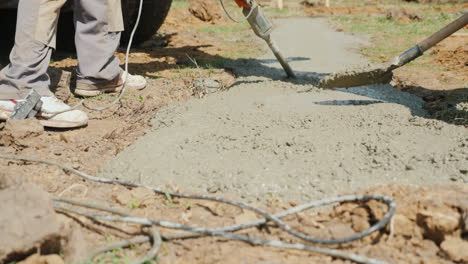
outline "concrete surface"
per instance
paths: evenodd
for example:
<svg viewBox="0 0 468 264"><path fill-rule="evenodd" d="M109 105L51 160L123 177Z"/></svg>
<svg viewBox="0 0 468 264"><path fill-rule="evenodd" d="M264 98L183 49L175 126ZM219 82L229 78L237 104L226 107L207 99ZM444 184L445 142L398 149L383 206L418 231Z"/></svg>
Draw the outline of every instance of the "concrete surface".
<svg viewBox="0 0 468 264"><path fill-rule="evenodd" d="M277 21L278 27L273 35L285 55L294 58L290 65L300 73L302 80L290 82L280 79L283 74L270 53L256 61L237 61L233 65L242 77L229 91L212 95L202 99L193 99L186 103L172 106L159 113L153 120L154 129L103 167L99 175L160 186L170 183L178 185L184 190L218 193L230 193L249 201L262 200L274 197L301 201L331 196L382 183L394 182L419 185L468 181L468 133L466 129L423 117L422 102L419 98L399 91L388 85L358 87L350 89L320 90L310 84L313 78L329 72L346 69L352 65L363 65L368 62L356 50L365 42L357 37L333 31L323 19L297 18Z"/></svg>

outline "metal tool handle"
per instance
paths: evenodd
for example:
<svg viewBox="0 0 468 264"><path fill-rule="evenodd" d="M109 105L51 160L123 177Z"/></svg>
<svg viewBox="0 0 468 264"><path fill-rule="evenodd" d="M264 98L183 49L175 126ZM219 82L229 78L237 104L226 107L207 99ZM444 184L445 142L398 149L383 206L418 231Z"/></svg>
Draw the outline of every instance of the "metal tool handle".
<svg viewBox="0 0 468 264"><path fill-rule="evenodd" d="M443 28L426 39L398 56L394 60L393 65L399 67L417 58L423 54L427 50L454 33L468 24L468 13L465 13L464 15Z"/></svg>
<svg viewBox="0 0 468 264"><path fill-rule="evenodd" d="M279 62L289 78L296 78L296 76L294 72L283 56L278 47L273 40L269 37L266 39L265 40L275 56L278 61Z"/></svg>

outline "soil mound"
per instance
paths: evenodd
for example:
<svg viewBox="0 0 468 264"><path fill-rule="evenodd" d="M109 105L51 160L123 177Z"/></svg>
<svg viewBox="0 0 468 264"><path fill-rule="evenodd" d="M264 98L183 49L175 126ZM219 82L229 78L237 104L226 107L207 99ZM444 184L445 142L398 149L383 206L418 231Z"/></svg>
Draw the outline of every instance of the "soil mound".
<svg viewBox="0 0 468 264"><path fill-rule="evenodd" d="M215 4L216 3L199 0L191 0L191 4L189 8L189 12L194 16L200 20L206 22L214 22L220 19L221 15L219 7Z"/></svg>
<svg viewBox="0 0 468 264"><path fill-rule="evenodd" d="M435 61L441 65L448 70L457 74L463 80L468 81L468 34L458 34L450 37L442 42L433 49L432 54L435 55Z"/></svg>
<svg viewBox="0 0 468 264"><path fill-rule="evenodd" d="M419 21L423 20L422 16L407 9L403 8L391 8L387 10L386 11L386 17L387 19L397 21L401 23L408 23L412 21Z"/></svg>

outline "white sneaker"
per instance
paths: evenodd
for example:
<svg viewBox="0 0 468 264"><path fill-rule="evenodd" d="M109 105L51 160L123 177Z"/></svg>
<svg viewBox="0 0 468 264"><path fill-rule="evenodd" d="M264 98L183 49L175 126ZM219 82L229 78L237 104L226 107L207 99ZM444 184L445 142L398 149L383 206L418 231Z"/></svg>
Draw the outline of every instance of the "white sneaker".
<svg viewBox="0 0 468 264"><path fill-rule="evenodd" d="M74 128L83 126L87 125L88 121L87 115L83 111L77 110L73 110L62 113L55 115L52 113L57 112L65 111L70 109L70 107L58 99L54 97L41 97L42 105L41 110L36 116L40 121L41 124L46 127L63 128ZM20 102L25 100L0 100L0 120L6 120L13 114L15 105Z"/></svg>
<svg viewBox="0 0 468 264"><path fill-rule="evenodd" d="M127 88L131 89L135 89L140 90L145 88L147 84L147 82L145 78L143 76L139 75L134 75L130 74L127 72L123 72L122 74L122 78L125 83L126 80L126 84Z"/></svg>
<svg viewBox="0 0 468 264"><path fill-rule="evenodd" d="M14 107L17 103L18 102L25 101L23 100L0 100L0 120L8 120L8 118L12 115L14 111Z"/></svg>
<svg viewBox="0 0 468 264"><path fill-rule="evenodd" d="M140 90L145 88L147 84L146 80L143 76L137 75L131 75L126 72L122 71L122 74L113 80L107 82L96 84L90 84L81 82L78 80L76 84L76 88L74 92L76 95L88 97L95 96L106 93L119 92L122 90L124 82L126 81L125 86L129 89L135 89Z"/></svg>

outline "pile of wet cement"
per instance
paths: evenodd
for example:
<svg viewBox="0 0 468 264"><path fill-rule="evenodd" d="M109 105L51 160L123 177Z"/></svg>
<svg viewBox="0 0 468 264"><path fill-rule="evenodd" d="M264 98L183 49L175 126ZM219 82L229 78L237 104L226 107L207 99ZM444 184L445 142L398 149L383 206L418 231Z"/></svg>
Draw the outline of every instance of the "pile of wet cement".
<svg viewBox="0 0 468 264"><path fill-rule="evenodd" d="M287 199L304 200L330 196L381 183L394 182L405 184L429 184L455 181L464 182L468 181L466 160L468 135L466 129L419 117L423 112L421 108L422 102L419 98L399 91L388 85L367 86L343 90L319 90L310 85L289 83L262 77L246 77L238 79L239 83L226 92L171 107L158 114L153 121L154 129L119 155L102 169L101 175L160 186L171 183L192 191L230 193L248 200L265 199L273 196ZM331 30L323 20L303 19L284 20L274 34L283 52L289 56L310 58L310 61L299 60L291 62L292 67L299 71L314 73L320 69L334 71L343 69L343 62L368 63L349 48L359 44L355 37ZM268 60L252 69L249 64L239 65L239 72L268 73L273 64ZM289 34L300 34L304 39L300 46ZM317 33L313 36L303 33L311 30ZM321 49L314 49L309 45L317 45ZM269 73L278 71L279 65ZM339 59L333 58L338 53Z"/></svg>
<svg viewBox="0 0 468 264"><path fill-rule="evenodd" d="M451 178L468 180L465 173L467 150L462 147L466 142L466 130L439 122L412 116L411 111L406 107L343 92L314 90L306 93L300 93L292 85L269 81L254 85L246 84L238 86L225 93L170 108L159 114L153 122L155 129L123 152L103 170L103 175L160 186L169 183L197 191L232 193L249 200L274 196L302 200L328 196L385 182L422 184L450 182Z"/></svg>
<svg viewBox="0 0 468 264"><path fill-rule="evenodd" d="M377 84L384 84L389 83L392 79L392 70L393 68L390 63L385 65L376 65L360 66L353 68L350 70L336 72L329 75L319 81L318 87L323 88L345 88L361 86Z"/></svg>

